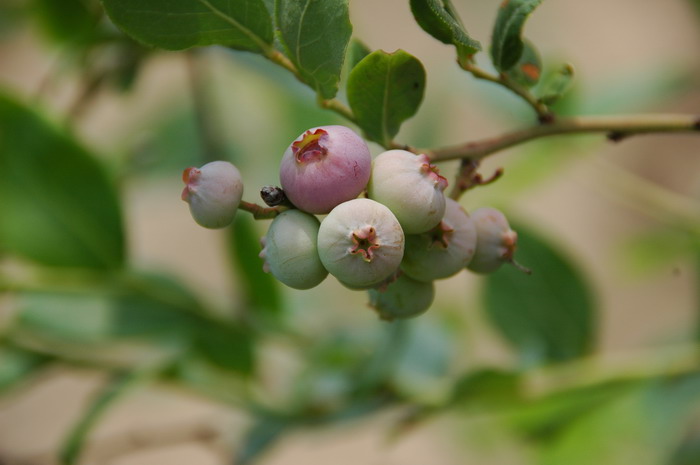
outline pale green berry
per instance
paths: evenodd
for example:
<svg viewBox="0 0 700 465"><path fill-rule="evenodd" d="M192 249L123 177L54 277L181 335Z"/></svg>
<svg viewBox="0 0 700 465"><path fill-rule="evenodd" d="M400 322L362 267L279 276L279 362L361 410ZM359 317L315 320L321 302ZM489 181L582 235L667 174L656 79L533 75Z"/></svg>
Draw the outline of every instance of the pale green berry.
<svg viewBox="0 0 700 465"><path fill-rule="evenodd" d="M503 213L496 209L488 207L483 207L474 211L471 216L475 223L477 231L477 240L476 251L467 268L477 273L489 273L495 271L504 263L514 263L513 257L517 244L517 233L511 229L507 219Z"/></svg>
<svg viewBox="0 0 700 465"><path fill-rule="evenodd" d="M381 282L398 270L404 251L404 235L400 225L396 218L388 208L373 200L360 198L342 203L334 208L322 221L318 236L318 248L321 261L327 270L346 286L353 288L368 288Z"/></svg>
<svg viewBox="0 0 700 465"><path fill-rule="evenodd" d="M444 217L438 225L431 230L423 234L406 236L406 248L401 266L402 271L409 276L420 281L429 281L446 278L459 272L471 261L476 249L477 235L475 222L457 202L448 198Z"/></svg>
<svg viewBox="0 0 700 465"><path fill-rule="evenodd" d="M406 234L417 234L425 232L436 226L442 219L445 209L445 197L443 192L447 186L447 180L439 174L438 168L431 164L426 154L417 155L404 150L389 150L377 156L373 162L372 172L368 186L368 196L373 199L387 206L396 216Z"/></svg>
<svg viewBox="0 0 700 465"><path fill-rule="evenodd" d="M263 269L288 286L297 289L309 289L318 285L329 275L320 260L317 248L317 240L320 223L314 216L295 209L285 211L274 218L266 234L261 240L264 249L260 252L260 257L264 259Z"/></svg>
<svg viewBox="0 0 700 465"><path fill-rule="evenodd" d="M414 317L423 313L429 308L433 301L435 292L433 282L429 282L417 281L409 277L404 274L400 274L398 278L392 282L377 289L371 289L368 291L370 299L370 304L378 313L380 317L385 320L403 319Z"/></svg>
<svg viewBox="0 0 700 465"><path fill-rule="evenodd" d="M192 167L185 169L183 173L183 180L186 185L182 192L181 198L189 204L191 214L197 223L204 227L214 229L226 227L232 222L243 195L243 183L240 173L236 167L227 161L215 161L206 164L200 168Z"/></svg>

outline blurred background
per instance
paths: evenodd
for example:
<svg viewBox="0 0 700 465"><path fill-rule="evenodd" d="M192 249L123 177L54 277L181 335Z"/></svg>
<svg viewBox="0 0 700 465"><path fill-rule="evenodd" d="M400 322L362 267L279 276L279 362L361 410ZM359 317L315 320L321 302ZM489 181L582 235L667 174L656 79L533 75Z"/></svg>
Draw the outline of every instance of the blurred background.
<svg viewBox="0 0 700 465"><path fill-rule="evenodd" d="M87 464L357 463L403 464L700 464L700 360L698 352L700 189L700 139L694 135L646 135L612 144L602 136L565 136L529 143L489 157L480 168L485 176L502 166L506 174L497 182L468 192L460 202L468 210L488 205L504 209L522 236L518 260L535 271L531 280L507 268L487 278L464 272L436 284L436 301L424 316L402 323L382 323L367 305L367 294L346 289L330 278L309 292L288 289L260 271L258 239L270 224L239 211L233 228L216 232L196 226L180 197L182 169L216 158L229 159L244 173L245 200L259 203L259 187L278 183L278 162L288 144L310 126L346 123L337 115L318 108L312 91L260 56L213 47L183 52L164 52L139 46L108 23L98 2L87 0L0 0L0 151L0 195L20 201L0 207L0 417L0 464L44 465L66 460ZM695 113L700 109L700 3L688 0L545 1L528 21L525 32L541 53L546 71L570 62L576 69L575 86L555 109L561 114ZM405 1L351 0L352 33L374 51L404 49L424 62L428 86L420 112L403 126L396 140L416 146L439 147L482 138L534 123L530 108L503 88L474 79L456 67L453 48L436 41L417 26ZM487 46L500 0L453 0L470 34ZM91 252L65 247L62 237L73 235L94 246ZM45 151L47 160L12 162L33 149ZM458 164L449 161L440 167L451 180ZM476 58L488 69L486 52Z"/></svg>

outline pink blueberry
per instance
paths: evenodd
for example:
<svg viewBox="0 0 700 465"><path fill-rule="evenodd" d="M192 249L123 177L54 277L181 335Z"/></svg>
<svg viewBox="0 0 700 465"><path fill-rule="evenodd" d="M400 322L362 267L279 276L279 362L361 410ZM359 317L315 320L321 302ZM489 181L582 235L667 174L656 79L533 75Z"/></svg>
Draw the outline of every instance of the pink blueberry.
<svg viewBox="0 0 700 465"><path fill-rule="evenodd" d="M183 173L183 180L186 185L182 192L181 198L188 203L193 217L197 223L204 227L213 229L225 227L232 222L243 195L243 183L240 173L236 167L227 161L215 161L206 164L200 168L192 167L185 169Z"/></svg>
<svg viewBox="0 0 700 465"><path fill-rule="evenodd" d="M327 213L342 202L356 198L365 188L369 179L371 170L371 155L367 146L363 139L349 128L337 125L317 127L307 130L288 147L283 156L280 167L280 178L281 184L288 198L297 208L311 213L320 214Z"/></svg>

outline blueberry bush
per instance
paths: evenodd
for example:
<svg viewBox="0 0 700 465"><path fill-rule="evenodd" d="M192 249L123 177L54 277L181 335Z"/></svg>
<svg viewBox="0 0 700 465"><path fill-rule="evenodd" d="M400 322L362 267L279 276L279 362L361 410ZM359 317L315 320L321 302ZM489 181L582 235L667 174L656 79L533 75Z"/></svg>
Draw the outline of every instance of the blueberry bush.
<svg viewBox="0 0 700 465"><path fill-rule="evenodd" d="M585 94L572 65L540 54L525 25L543 1L411 0L390 5L413 19L411 34L450 50L451 65L473 89L456 85L433 93L427 83L436 73L407 49L377 50L352 29L352 0L13 0L0 4L0 38L10 38L27 28L56 50L56 57L32 95L3 86L0 93L0 394L7 399L20 394L52 366L79 366L104 373L107 381L66 435L54 459L64 465L88 463L82 455L103 415L141 385L170 384L244 414L251 424L230 449L230 464L260 462L290 432L313 431L343 422L369 422L383 412L394 413L385 435L395 441L439 418L458 424L449 439L468 445L475 417L498 437L498 447L526 450L517 464L700 464L700 330L680 327L672 342L640 348L620 362L599 349L603 322L610 311L599 300L600 279L579 261L587 252L563 233L551 231L517 207L516 199L563 172L560 160L583 150L656 138L688 138L688 159L700 148L700 111L629 112L627 103L680 94L697 103L699 69L688 69L682 80L649 82L636 73L598 100ZM134 185L165 180L181 183L169 198L208 241L223 240L222 256L232 277L231 292L215 296L181 274L136 260L125 198ZM607 162L600 165L595 178L614 196L652 219L620 246L632 268L649 273L684 264L696 273L700 251L700 200ZM129 101L143 74L165 59L186 69L186 83L173 93L186 95L186 104L137 119L148 127L100 128L119 149L111 151L87 136L91 110L104 95L119 101L127 114L149 113L148 103ZM463 140L446 137L444 127L456 122L443 108L460 99L484 100L505 126L495 135L467 131ZM214 70L251 102L222 110L213 92ZM268 374L276 369L267 352L280 345L294 368L290 376L270 381ZM490 37L473 36L470 8L486 8L493 15ZM52 94L66 78L77 84L63 113L50 110ZM469 345L486 332L503 356L480 358ZM27 463L0 450L0 463ZM194 255L206 245L185 237ZM700 2L679 0L691 15ZM507 149L519 153L519 158L497 158ZM170 237L184 237L192 230L174 230ZM588 229L605 234L604 224L593 224ZM654 67L663 68L663 57L653 56Z"/></svg>

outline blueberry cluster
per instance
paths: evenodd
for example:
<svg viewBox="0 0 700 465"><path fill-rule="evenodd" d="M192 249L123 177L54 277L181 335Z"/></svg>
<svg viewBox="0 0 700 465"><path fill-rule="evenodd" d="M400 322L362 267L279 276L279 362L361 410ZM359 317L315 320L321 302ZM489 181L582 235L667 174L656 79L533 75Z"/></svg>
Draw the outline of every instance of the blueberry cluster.
<svg viewBox="0 0 700 465"><path fill-rule="evenodd" d="M493 272L506 262L512 262L517 240L517 236L502 213L492 208L480 208L469 215L458 203L443 194L448 182L427 157L403 150L389 150L372 159L368 147L362 138L350 129L342 126L324 126L307 130L286 149L280 165L280 180L283 191L293 207L276 215L262 241L263 268L289 287L297 289L309 289L321 283L329 273L350 289L369 289L370 303L384 319L408 318L428 310L434 298L434 280L450 277L465 268L480 273ZM228 162L212 162L200 168L187 168L183 177L187 185L183 193L195 220L204 227L217 228L230 224L241 201L243 186L239 171ZM325 215L321 221L314 215Z"/></svg>

